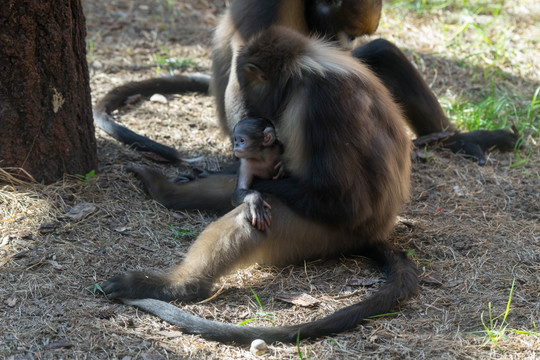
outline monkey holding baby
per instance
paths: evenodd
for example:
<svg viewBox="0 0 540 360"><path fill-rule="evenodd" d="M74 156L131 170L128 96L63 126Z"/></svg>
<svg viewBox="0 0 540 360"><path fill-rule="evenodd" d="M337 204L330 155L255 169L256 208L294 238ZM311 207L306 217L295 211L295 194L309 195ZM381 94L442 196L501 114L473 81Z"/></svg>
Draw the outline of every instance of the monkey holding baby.
<svg viewBox="0 0 540 360"><path fill-rule="evenodd" d="M239 188L240 195L245 189L258 191L272 207L272 224L262 232L252 224L249 204L242 203L208 226L191 246L182 262L167 272L131 272L108 279L102 286L107 295L150 312L188 332L223 342L249 343L254 340L294 342L299 338L308 338L337 333L353 327L367 317L387 312L400 301L416 293L418 282L415 265L388 241L398 212L408 197L410 177L410 141L401 112L388 91L367 67L328 43L307 37L286 27L273 26L258 34L239 50L235 62L235 70L239 107L245 109L247 117L271 119L283 145L282 160L286 167L288 176L276 180L254 177L251 184L239 184L236 175L217 175L184 184L172 184L159 175L143 169L134 171L153 195L187 203L193 201L194 185L200 190L196 198L216 199L216 193L230 204L232 194ZM277 327L245 327L214 322L189 315L165 301L201 299L209 296L213 285L222 275L243 264L255 262L280 266L311 259L332 257L342 254L366 254L385 268L387 283L366 299L319 320L303 324ZM209 191L200 192L203 187Z"/></svg>
<svg viewBox="0 0 540 360"><path fill-rule="evenodd" d="M317 0L258 1L234 0L215 33L212 85L221 126L231 135L236 124L244 118L263 118L271 121L283 146L281 157L288 176L275 179L252 177L251 184L243 183L235 174L219 174L182 184L174 184L157 172L147 169L132 168L153 198L172 208L221 211L225 214L206 228L193 243L181 263L166 272L134 271L112 277L101 285L108 297L146 310L190 333L223 342L249 343L255 339L288 342L334 334L353 328L365 318L388 312L400 301L416 293L418 284L415 264L388 240L398 212L408 197L410 180L410 143L401 109L395 104L389 91L368 67L331 43L308 37L313 27L341 39L373 32L378 25L381 1L345 0L331 3ZM273 327L256 327L225 324L190 315L167 302L173 300L188 301L208 297L219 278L236 267L254 262L282 266L313 259L335 257L344 254L363 254L375 260L387 274L386 284L363 300L318 320L302 324ZM231 205L231 196L241 198L245 188L259 192L272 207L271 227L264 220L265 232L254 226L249 204ZM126 91L110 95L111 103L117 102ZM201 82L199 77L189 77L190 82Z"/></svg>

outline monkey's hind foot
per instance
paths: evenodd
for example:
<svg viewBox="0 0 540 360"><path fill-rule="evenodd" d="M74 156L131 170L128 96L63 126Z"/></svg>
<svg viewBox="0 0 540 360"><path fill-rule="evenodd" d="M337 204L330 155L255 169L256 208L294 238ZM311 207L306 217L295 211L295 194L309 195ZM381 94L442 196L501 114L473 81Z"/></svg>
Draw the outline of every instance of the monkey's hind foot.
<svg viewBox="0 0 540 360"><path fill-rule="evenodd" d="M159 299L164 301L181 300L189 301L207 298L209 293L208 287L203 285L199 282L194 281L190 282L173 283L168 279L167 275L162 274L138 272L131 272L126 274L113 277L105 281L101 286L106 296L110 299L127 299L150 298Z"/></svg>

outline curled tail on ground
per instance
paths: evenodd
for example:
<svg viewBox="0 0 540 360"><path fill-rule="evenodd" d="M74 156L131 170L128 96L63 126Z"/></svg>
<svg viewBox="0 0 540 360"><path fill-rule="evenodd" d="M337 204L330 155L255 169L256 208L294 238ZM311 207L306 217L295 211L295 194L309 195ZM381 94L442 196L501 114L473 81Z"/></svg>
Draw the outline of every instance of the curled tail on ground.
<svg viewBox="0 0 540 360"><path fill-rule="evenodd" d="M372 254L375 259L381 261L387 275L387 280L383 287L366 299L356 304L344 308L324 318L311 322L295 325L271 327L256 327L227 324L202 318L186 313L179 308L164 301L153 299L122 299L125 304L135 306L155 315L169 323L177 326L187 333L198 334L207 339L227 343L248 344L257 339L262 339L269 343L275 342L294 343L297 339L316 338L339 333L356 327L362 320L374 316L387 313L400 301L407 299L417 292L418 282L416 267L406 256L403 252L390 248L386 248Z"/></svg>
<svg viewBox="0 0 540 360"><path fill-rule="evenodd" d="M208 93L210 81L210 76L202 74L190 74L186 75L150 79L141 81L128 83L113 89L97 102L94 111L94 120L98 127L114 138L123 143L132 146L136 149L142 151L155 153L172 162L178 162L182 161L182 157L180 153L173 148L158 143L144 136L140 135L117 123L113 118L112 113L119 108L125 105L130 97L137 95L146 96L150 96L157 93L164 94L177 94L189 92Z"/></svg>

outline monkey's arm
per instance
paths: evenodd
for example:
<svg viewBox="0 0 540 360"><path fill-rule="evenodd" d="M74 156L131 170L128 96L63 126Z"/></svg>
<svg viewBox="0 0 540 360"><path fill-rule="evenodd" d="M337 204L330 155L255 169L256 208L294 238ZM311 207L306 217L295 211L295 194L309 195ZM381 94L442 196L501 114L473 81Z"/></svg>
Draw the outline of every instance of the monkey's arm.
<svg viewBox="0 0 540 360"><path fill-rule="evenodd" d="M94 109L94 120L98 127L114 138L141 151L152 152L157 154L173 162L177 162L182 160L181 154L176 150L172 148L158 143L144 136L142 136L115 122L112 113L117 109L125 105L129 97L136 95L150 96L156 93L165 94L192 92L208 93L210 76L201 74L190 74L190 75L159 78L150 79L142 81L129 83L113 89L98 101Z"/></svg>
<svg viewBox="0 0 540 360"><path fill-rule="evenodd" d="M264 231L266 226L271 226L271 217L269 211L271 207L263 198L261 193L255 190L237 188L233 194L232 201L233 206L237 206L243 203L248 204L251 224L259 230Z"/></svg>
<svg viewBox="0 0 540 360"><path fill-rule="evenodd" d="M240 166L238 172L238 181L237 186L232 196L232 205L235 207L243 203L248 204L251 224L259 230L264 231L266 225L270 226L271 222L270 219L270 215L268 211L271 207L263 198L261 193L255 190L248 189L253 181L253 175L248 170L245 158L240 161Z"/></svg>
<svg viewBox="0 0 540 360"><path fill-rule="evenodd" d="M450 149L455 153L459 153L477 160L480 165L485 165L484 153L494 148L504 151L512 151L520 137L507 131L499 130L492 131L480 130L461 134L446 116L437 99L421 75L400 50L396 46L384 39L378 39L353 50L352 55L367 64L370 68L390 91L393 97L403 110L406 119L410 127L419 137L433 133L454 132L453 136L443 141L443 146Z"/></svg>
<svg viewBox="0 0 540 360"><path fill-rule="evenodd" d="M269 194L278 198L284 202L293 210L297 213L308 218L334 225L340 224L350 217L347 209L350 204L346 203L352 199L343 199L329 189L318 191L314 191L309 183L302 182L298 178L291 176L292 177L283 178L276 180L266 180L255 178L250 188L258 191L263 194Z"/></svg>
<svg viewBox="0 0 540 360"><path fill-rule="evenodd" d="M283 161L280 161L274 166L274 170L276 170L276 174L271 178L274 180L276 180L288 176L285 166Z"/></svg>

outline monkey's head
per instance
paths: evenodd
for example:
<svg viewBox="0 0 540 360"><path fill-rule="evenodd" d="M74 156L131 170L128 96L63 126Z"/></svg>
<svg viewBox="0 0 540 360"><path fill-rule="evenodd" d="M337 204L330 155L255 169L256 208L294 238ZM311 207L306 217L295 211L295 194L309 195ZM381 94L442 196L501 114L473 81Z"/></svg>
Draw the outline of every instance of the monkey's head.
<svg viewBox="0 0 540 360"><path fill-rule="evenodd" d="M268 147L275 143L276 139L275 130L273 125L269 120L261 118L253 118L249 117L243 119L236 124L233 131L233 140L234 146L233 151L235 156L239 158L244 158L257 156L264 147Z"/></svg>
<svg viewBox="0 0 540 360"><path fill-rule="evenodd" d="M241 49L237 59L237 73L239 84L244 95L248 112L252 114L276 121L279 117L280 113L288 104L292 90L297 88L302 80L298 64L300 59L310 45L309 40L296 31L280 26L274 26L253 37L247 45Z"/></svg>
<svg viewBox="0 0 540 360"><path fill-rule="evenodd" d="M347 45L350 41L357 37L375 32L379 23L382 7L382 0L308 0L306 4L306 19L310 30L331 40L339 40L343 45Z"/></svg>

